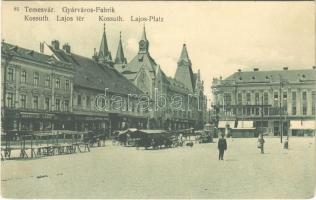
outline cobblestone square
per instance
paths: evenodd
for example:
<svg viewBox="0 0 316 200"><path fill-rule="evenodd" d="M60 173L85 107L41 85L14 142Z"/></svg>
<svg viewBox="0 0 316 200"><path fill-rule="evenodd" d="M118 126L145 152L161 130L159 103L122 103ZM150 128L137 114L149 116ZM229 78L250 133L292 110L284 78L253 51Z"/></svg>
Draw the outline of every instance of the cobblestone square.
<svg viewBox="0 0 316 200"><path fill-rule="evenodd" d="M257 148L255 138L245 139L228 139L228 149L225 153L224 161L218 161L217 143L205 144L199 144L195 143L193 147L185 147L157 150L146 150L130 147L114 146L110 143L105 147L95 148L89 153L79 153L71 155L49 157L32 160L9 160L1 163L2 168L1 185L2 196L8 198L137 198L261 198L310 198L314 195L315 187L315 138L294 138L290 139L289 151L283 149L279 138L265 138L265 154L261 154Z"/></svg>

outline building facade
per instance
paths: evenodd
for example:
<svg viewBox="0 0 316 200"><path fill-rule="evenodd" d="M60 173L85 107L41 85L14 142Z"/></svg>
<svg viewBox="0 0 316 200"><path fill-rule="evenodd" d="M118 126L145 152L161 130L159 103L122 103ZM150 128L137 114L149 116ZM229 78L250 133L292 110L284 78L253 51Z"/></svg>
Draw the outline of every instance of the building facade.
<svg viewBox="0 0 316 200"><path fill-rule="evenodd" d="M282 70L274 71L261 71L257 68L252 71L243 71L239 70L235 73L224 79L222 77L213 79L212 87L213 99L212 105L216 113L219 128L223 128L228 126L232 128L240 127L245 129L250 128L255 128L255 136L261 133L275 136L284 135L314 135L315 125L316 103L316 90L315 86L316 80L316 71L315 67L310 69L290 70L286 67Z"/></svg>
<svg viewBox="0 0 316 200"><path fill-rule="evenodd" d="M125 59L122 47L122 42L120 38L116 57L114 67L142 91L149 96L152 103L151 108L149 123L148 127L152 129L179 129L194 128L198 129L202 128L205 122L206 102L206 98L204 94L204 84L200 76L200 72L196 73L193 73L191 60L189 58L186 46L184 43L181 54L178 61L177 71L174 78L167 76L152 57L149 50L150 43L147 37L145 28L144 26L141 38L139 42L138 54L129 62Z"/></svg>
<svg viewBox="0 0 316 200"><path fill-rule="evenodd" d="M104 30L99 51L94 54L92 58L81 56L71 52L70 44L66 44L59 48L59 41L52 41L50 45L46 44L46 54L53 55L58 60L69 64L73 66L74 72L73 97L73 121L74 125L73 129L81 131L94 130L107 131L111 133L115 130L120 130L133 127L140 128L147 128L148 114L147 110L141 109L143 105L138 98L143 95L142 91L132 84L125 77L114 69L111 54L108 48L106 35Z"/></svg>
<svg viewBox="0 0 316 200"><path fill-rule="evenodd" d="M2 122L4 130L46 130L68 128L71 123L69 116L72 111L73 83L74 75L73 70L73 66L67 63L58 61L51 56L40 53L3 42L2 41L1 55L2 57L1 64L2 78L1 76L2 94L2 100L1 104L2 110Z"/></svg>
<svg viewBox="0 0 316 200"><path fill-rule="evenodd" d="M2 61L1 65L3 97L2 102L2 122L4 130L27 130L31 131L44 130L66 130L89 131L98 130L110 133L116 130L128 128L173 129L202 128L205 122L206 104L206 98L204 94L204 85L199 73L193 73L192 66L185 44L179 59L175 78L169 77L164 73L149 53L149 42L144 28L142 37L139 43L139 52L129 63L125 57L120 35L119 44L114 60L108 47L106 32L104 28L99 51L94 50L94 55L90 58L73 53L68 43L61 45L57 39L49 43L44 42L40 44L40 52L23 48L3 42L1 51Z"/></svg>
<svg viewBox="0 0 316 200"><path fill-rule="evenodd" d="M3 130L28 131L63 130L90 131L99 131L110 134L115 130L121 130L129 127L146 128L148 120L148 113L146 109L141 109L144 103L139 101L139 97L144 93L113 68L113 63L108 62L104 49L105 49L106 38L103 37L100 49L102 49L96 58L89 58L78 55L71 52L71 48L69 44L64 44L61 48L58 40L51 41L51 44L41 43L40 48L41 52L37 52L6 43L2 42L2 61L1 65L2 75L2 116L2 120Z"/></svg>

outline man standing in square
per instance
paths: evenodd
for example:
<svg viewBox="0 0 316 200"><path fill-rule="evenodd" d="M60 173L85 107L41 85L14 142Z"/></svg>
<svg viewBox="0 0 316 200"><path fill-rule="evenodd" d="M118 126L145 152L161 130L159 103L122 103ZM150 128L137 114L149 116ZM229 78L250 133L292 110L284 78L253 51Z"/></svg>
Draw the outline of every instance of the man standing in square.
<svg viewBox="0 0 316 200"><path fill-rule="evenodd" d="M219 139L218 142L219 158L219 160L223 160L224 155L224 151L227 150L227 143L225 137L224 139L224 135L223 133L221 134L222 138Z"/></svg>

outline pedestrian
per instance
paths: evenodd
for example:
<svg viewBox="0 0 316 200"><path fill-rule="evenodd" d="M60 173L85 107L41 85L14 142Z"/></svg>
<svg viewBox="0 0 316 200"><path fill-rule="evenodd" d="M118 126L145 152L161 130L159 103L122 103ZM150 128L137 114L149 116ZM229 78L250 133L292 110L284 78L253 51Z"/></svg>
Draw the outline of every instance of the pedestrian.
<svg viewBox="0 0 316 200"><path fill-rule="evenodd" d="M258 148L260 148L261 152L261 154L264 154L264 146L265 140L263 139L263 135L259 135L258 140Z"/></svg>
<svg viewBox="0 0 316 200"><path fill-rule="evenodd" d="M224 155L224 151L227 150L227 143L225 137L224 139L225 134L223 133L221 134L222 138L219 139L218 142L219 158L219 160L223 160Z"/></svg>
<svg viewBox="0 0 316 200"><path fill-rule="evenodd" d="M288 146L289 142L287 137L284 142L284 147L282 148L287 149L288 149Z"/></svg>

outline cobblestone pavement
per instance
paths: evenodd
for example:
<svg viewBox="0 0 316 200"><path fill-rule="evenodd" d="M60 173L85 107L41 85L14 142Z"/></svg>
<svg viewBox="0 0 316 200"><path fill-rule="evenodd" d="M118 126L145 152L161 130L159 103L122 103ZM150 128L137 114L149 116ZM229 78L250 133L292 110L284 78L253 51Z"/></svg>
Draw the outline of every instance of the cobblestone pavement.
<svg viewBox="0 0 316 200"><path fill-rule="evenodd" d="M1 163L1 186L2 196L9 198L310 198L314 195L315 187L315 138L293 138L289 142L289 150L283 150L279 138L265 138L265 154L261 154L256 147L256 139L228 139L228 149L222 162L218 160L217 144L194 144L194 148L186 147L158 150L137 150L131 147L112 146L110 143L107 147L93 148L92 152L30 160L9 160Z"/></svg>

